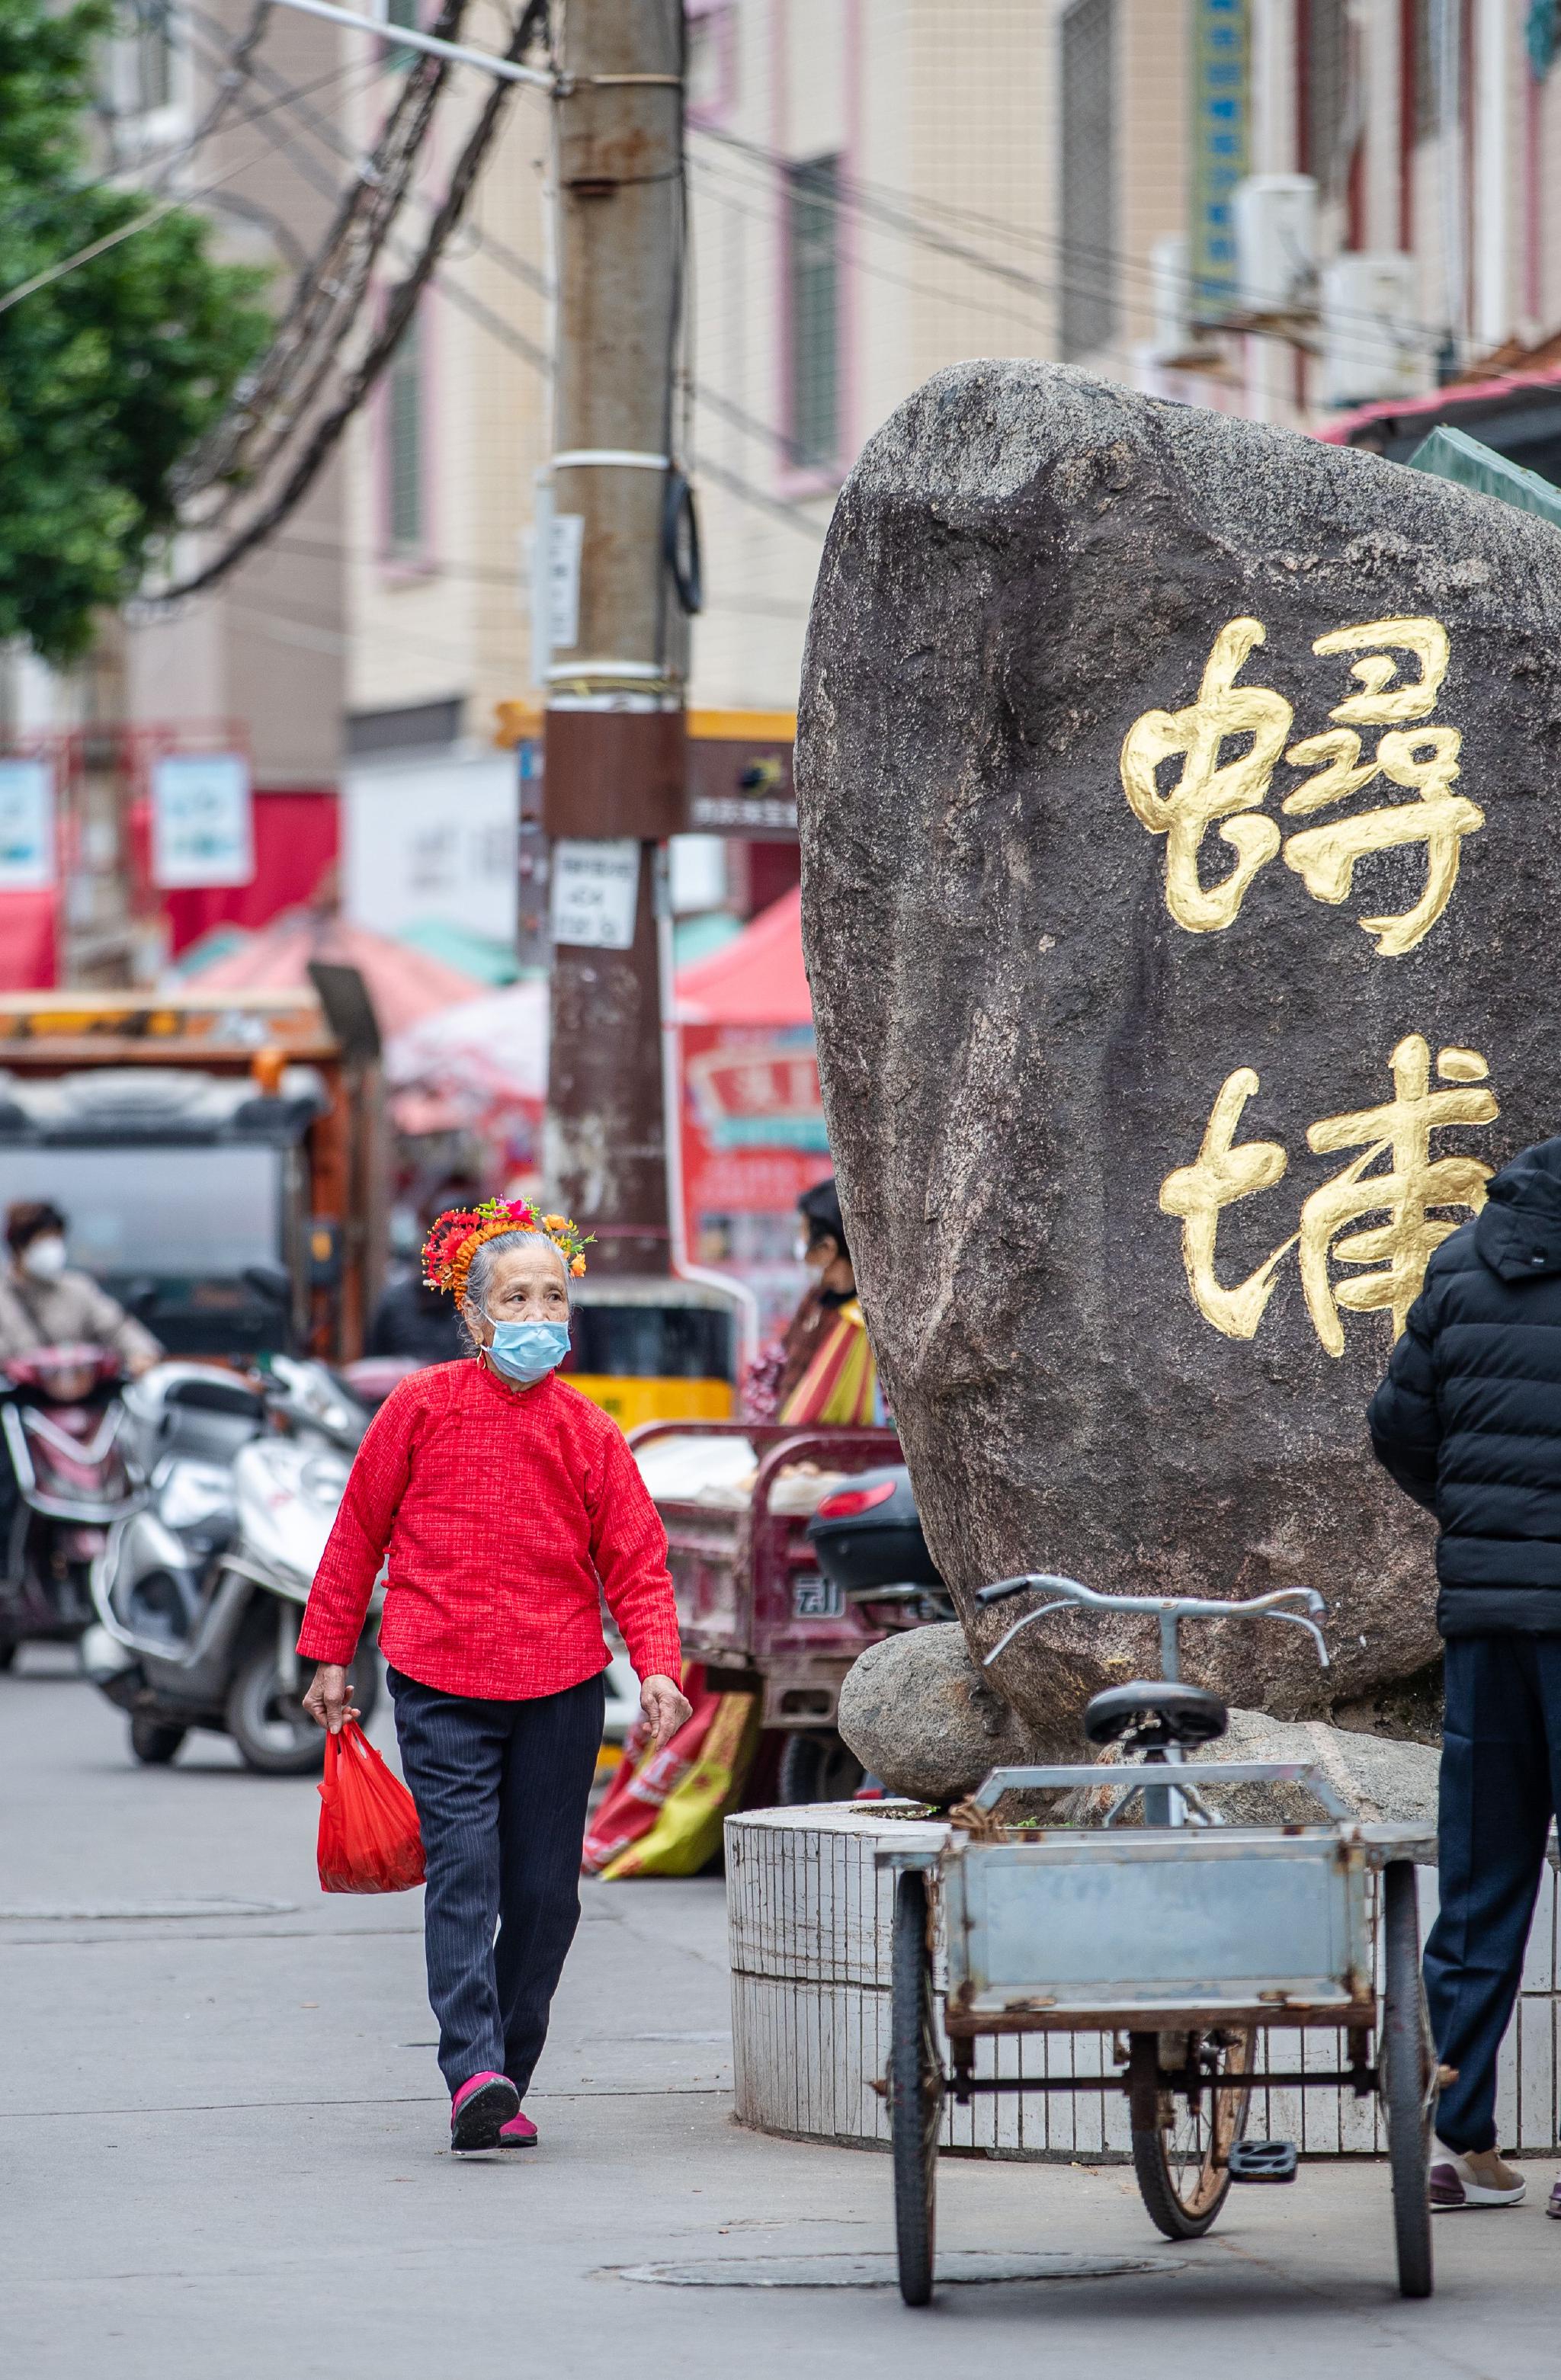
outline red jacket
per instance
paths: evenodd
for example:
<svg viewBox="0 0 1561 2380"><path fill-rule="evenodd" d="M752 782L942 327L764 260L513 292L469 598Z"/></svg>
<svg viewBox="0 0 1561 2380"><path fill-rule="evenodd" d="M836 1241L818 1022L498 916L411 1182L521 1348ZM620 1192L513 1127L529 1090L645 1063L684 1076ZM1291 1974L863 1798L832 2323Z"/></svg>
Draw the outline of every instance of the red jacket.
<svg viewBox="0 0 1561 2380"><path fill-rule="evenodd" d="M562 1691L601 1671L609 1659L599 1616L603 1591L638 1675L679 1677L680 1649L665 1532L622 1434L607 1415L553 1375L529 1390L511 1389L482 1363L468 1359L415 1372L396 1388L366 1431L310 1597L298 1649L307 1660L346 1665L352 1660L380 1565L389 1558L381 1644L391 1665L421 1682L460 1695L520 1701Z"/></svg>

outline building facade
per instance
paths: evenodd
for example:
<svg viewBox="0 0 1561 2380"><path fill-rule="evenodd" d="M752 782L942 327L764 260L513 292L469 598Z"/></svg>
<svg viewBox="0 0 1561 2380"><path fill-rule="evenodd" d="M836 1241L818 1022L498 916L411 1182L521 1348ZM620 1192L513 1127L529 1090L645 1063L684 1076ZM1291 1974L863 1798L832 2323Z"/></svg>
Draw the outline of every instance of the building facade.
<svg viewBox="0 0 1561 2380"><path fill-rule="evenodd" d="M872 430L932 371L963 358L1025 355L1065 361L1152 393L1312 430L1371 400L1407 399L1495 366L1515 371L1561 320L1561 243L1550 228L1561 186L1561 74L1554 70L1555 12L1526 0L969 0L955 16L922 0L689 0L695 326L691 429L705 525L710 602L695 640L695 700L780 706L795 700L810 589L833 494Z"/></svg>

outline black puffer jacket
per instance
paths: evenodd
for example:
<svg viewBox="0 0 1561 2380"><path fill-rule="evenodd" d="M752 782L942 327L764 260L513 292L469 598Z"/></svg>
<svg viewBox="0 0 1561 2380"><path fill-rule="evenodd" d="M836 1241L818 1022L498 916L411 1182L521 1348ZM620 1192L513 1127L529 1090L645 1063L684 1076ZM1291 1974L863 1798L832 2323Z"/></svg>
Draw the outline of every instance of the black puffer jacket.
<svg viewBox="0 0 1561 2380"><path fill-rule="evenodd" d="M1438 1624L1444 1636L1502 1633L1561 1633L1561 1137L1524 1149L1490 1184L1487 1207L1432 1253L1423 1284L1369 1413L1374 1451L1401 1488L1438 1516Z"/></svg>

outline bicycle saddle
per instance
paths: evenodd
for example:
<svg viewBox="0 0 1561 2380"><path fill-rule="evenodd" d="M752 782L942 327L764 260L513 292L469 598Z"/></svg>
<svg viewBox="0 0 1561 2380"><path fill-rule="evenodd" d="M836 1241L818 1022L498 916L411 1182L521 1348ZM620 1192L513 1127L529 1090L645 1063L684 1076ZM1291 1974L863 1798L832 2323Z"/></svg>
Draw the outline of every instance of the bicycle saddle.
<svg viewBox="0 0 1561 2380"><path fill-rule="evenodd" d="M1138 1681L1103 1691L1091 1698L1083 1716L1084 1733L1091 1743L1103 1745L1126 1737L1138 1748L1156 1751L1172 1745L1187 1748L1224 1736L1229 1721L1226 1705L1216 1694L1196 1686L1167 1681Z"/></svg>

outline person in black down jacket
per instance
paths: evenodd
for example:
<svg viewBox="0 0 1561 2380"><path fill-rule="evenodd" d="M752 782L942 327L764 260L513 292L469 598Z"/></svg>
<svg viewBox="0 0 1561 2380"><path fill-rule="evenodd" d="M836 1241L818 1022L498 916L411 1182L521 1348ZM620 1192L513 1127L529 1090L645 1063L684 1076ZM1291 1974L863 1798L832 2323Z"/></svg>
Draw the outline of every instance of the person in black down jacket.
<svg viewBox="0 0 1561 2380"><path fill-rule="evenodd" d="M1561 1803L1561 1137L1525 1149L1489 1184L1487 1206L1433 1251L1420 1293L1369 1412L1374 1452L1401 1488L1439 1519L1437 1623L1445 1645L1445 1695L1439 1824L1440 1912L1425 1949L1425 1976L1433 2031L1444 2066L1457 2071L1441 2095L1430 2195L1436 2209L1518 2204L1524 2180L1497 2155L1494 2112L1496 2055L1513 2010L1553 1813ZM1561 2219L1561 2181L1555 2184L1546 2211Z"/></svg>

